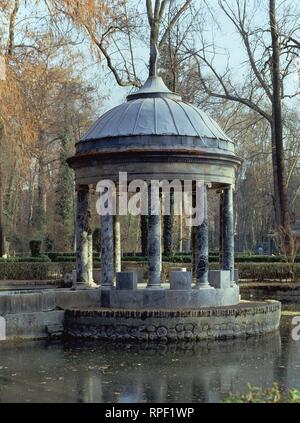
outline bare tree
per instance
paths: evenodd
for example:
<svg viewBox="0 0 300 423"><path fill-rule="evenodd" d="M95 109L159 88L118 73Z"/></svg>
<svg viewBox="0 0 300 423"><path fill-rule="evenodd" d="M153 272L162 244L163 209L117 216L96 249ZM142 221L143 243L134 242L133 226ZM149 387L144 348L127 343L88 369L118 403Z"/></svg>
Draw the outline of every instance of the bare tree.
<svg viewBox="0 0 300 423"><path fill-rule="evenodd" d="M269 0L269 25L265 28L253 21L253 13L250 19L250 7L253 8L253 3L249 4L248 0L217 1L221 11L233 25L240 37L246 55L249 72L248 77L243 86L234 82L229 67L223 72L218 72L215 60L217 49L215 43L206 44L202 35L202 48L193 51L198 64L198 72L202 85L209 96L221 100L227 100L239 103L251 109L266 120L269 124L271 135L275 218L277 230L282 236L284 250L288 253L290 242L290 219L288 211L288 203L283 135L282 101L286 98L291 98L298 94L298 90L292 94L285 93L284 84L287 77L290 73L293 63L292 57L297 47L291 43L291 35L297 31L297 27L290 26L289 41L282 35L284 30L288 25L288 16L281 17L279 27L276 4L276 0Z"/></svg>
<svg viewBox="0 0 300 423"><path fill-rule="evenodd" d="M118 85L126 87L141 87L141 82L136 73L137 57L135 49L138 44L146 38L149 39L152 54L149 63L149 74L153 76L157 53L155 46L159 49L166 42L169 35L173 30L180 17L187 11L193 0L176 1L166 0L145 0L145 10L151 34L145 36L145 26L139 6L132 2L128 3L121 1L111 4L110 15L104 20L102 19L103 9L101 2L87 10L84 0L76 1L76 7L70 2L65 2L61 0L45 0L51 12L61 14L71 19L78 29L83 30L91 43L105 60L107 65ZM168 13L168 6L172 2L172 14ZM92 4L96 2L90 0ZM133 39L136 41L134 46Z"/></svg>

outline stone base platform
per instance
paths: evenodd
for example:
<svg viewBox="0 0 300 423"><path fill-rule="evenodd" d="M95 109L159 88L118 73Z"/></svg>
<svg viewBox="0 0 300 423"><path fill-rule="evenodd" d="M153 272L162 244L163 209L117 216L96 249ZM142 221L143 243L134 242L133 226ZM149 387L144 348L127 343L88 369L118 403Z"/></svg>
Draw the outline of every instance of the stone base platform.
<svg viewBox="0 0 300 423"><path fill-rule="evenodd" d="M239 304L240 300L239 285L233 285L232 287L221 289L216 289L212 287L201 289L179 290L174 290L166 288L153 289L147 288L143 289L119 290L114 288L110 289L100 289L100 300L99 307L119 309L169 309L198 309L202 307L208 307L227 306Z"/></svg>
<svg viewBox="0 0 300 423"><path fill-rule="evenodd" d="M195 310L177 310L143 309L135 310L107 308L83 309L70 309L65 312L64 332L67 336L79 338L141 342L161 342L198 341L212 339L225 339L264 334L276 331L280 326L281 304L276 301L266 301L264 302L242 302L238 305L225 307L208 307Z"/></svg>

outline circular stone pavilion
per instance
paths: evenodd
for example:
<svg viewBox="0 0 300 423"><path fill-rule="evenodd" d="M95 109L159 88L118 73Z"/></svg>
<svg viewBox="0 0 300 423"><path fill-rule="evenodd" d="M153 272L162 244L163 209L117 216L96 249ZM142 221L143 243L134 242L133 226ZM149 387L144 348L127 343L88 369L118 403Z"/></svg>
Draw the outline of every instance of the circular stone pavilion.
<svg viewBox="0 0 300 423"><path fill-rule="evenodd" d="M226 333L234 335L269 332L278 328L280 316L280 303L241 304L234 263L233 194L235 183L235 174L241 160L235 154L234 143L230 140L215 121L196 107L183 101L181 97L168 89L160 77L153 74L139 90L127 97L127 102L116 107L101 116L76 146L76 155L67 161L75 171L77 194L77 265L76 288L93 288L100 290L99 309L92 311L68 311L67 325L71 334L104 337L117 333L117 337L131 337L130 333L139 333L138 339L148 339L151 333L166 339L176 338L179 326L182 330L181 339L190 338L192 333L201 332L200 338L213 337ZM101 216L101 283L100 288L94 286L93 278L90 194L100 180L111 180L118 184L120 172L126 172L128 181L142 180L150 184L151 180L201 181L205 185L201 203L202 223L194 227L193 258L196 279L192 279L192 272L170 271L169 285L162 285L161 276L161 214L148 215L148 271L147 286L142 288L137 283L137 272L121 272L120 216ZM209 247L208 243L207 202L207 190L215 190L219 194L221 215L220 224L221 240L220 245L221 271L209 271L208 264ZM235 316L239 316L240 321L235 321Z"/></svg>

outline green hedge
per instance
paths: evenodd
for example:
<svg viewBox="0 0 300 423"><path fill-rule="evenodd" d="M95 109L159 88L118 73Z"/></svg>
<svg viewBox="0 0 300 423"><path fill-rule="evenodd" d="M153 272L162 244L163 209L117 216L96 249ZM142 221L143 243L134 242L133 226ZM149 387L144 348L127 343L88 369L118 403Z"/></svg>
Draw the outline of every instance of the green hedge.
<svg viewBox="0 0 300 423"><path fill-rule="evenodd" d="M72 252L62 253L64 252L50 252L46 254L48 255L48 256L52 261L56 261L57 257L76 257L76 253Z"/></svg>
<svg viewBox="0 0 300 423"><path fill-rule="evenodd" d="M238 263L236 267L239 271L239 278L254 281L261 282L271 280L277 280L283 282L287 280L294 279L300 282L300 264L294 264L292 267L285 263L266 263L262 264L258 263ZM147 265L145 262L137 261L125 261L123 265L123 271L127 268L142 267L146 276L147 272ZM163 282L167 280L170 268L175 267L181 267L181 263L168 262L170 263L163 262L162 278ZM217 263L210 263L209 270L218 270L221 266ZM191 269L191 262L183 265L185 267L190 271Z"/></svg>
<svg viewBox="0 0 300 423"><path fill-rule="evenodd" d="M75 262L69 262L35 262L0 261L0 280L61 280L64 274L75 269ZM240 279L246 279L256 281L278 280L283 281L290 279L294 279L300 282L300 262L291 266L286 263L237 263L236 267L239 269ZM147 274L147 264L141 256L138 260L132 260L134 257L129 260L123 260L123 270L135 267L140 267L144 269L145 275ZM175 262L163 262L163 280L166 280L170 268L184 265L189 271L191 268L191 263ZM210 263L210 270L219 269L219 263ZM94 268L100 268L100 261L94 261Z"/></svg>
<svg viewBox="0 0 300 423"><path fill-rule="evenodd" d="M21 262L28 263L32 262L33 263L37 263L46 262L51 263L51 259L46 255L39 255L41 256L36 256L24 257L20 256L4 258L0 258L0 263Z"/></svg>
<svg viewBox="0 0 300 423"><path fill-rule="evenodd" d="M236 253L235 258L236 263L285 263L286 261L285 257L281 256L252 255L247 255L240 253ZM48 257L54 262L68 262L66 261L74 262L76 259L76 253L72 252L68 252L64 253L60 252L52 252L48 253ZM180 263L192 263L192 255L189 253L176 253L174 256L170 257L163 256L163 261L167 262ZM141 255L141 253L124 253L122 260L125 261L136 261L138 262L147 261L147 258ZM219 254L215 252L211 252L209 256L209 263L219 263ZM94 260L98 260L99 256L98 253L93 253ZM297 256L295 260L296 263L300 263L300 256Z"/></svg>
<svg viewBox="0 0 300 423"><path fill-rule="evenodd" d="M76 262L76 256L57 256L51 261L54 262L67 262L72 263Z"/></svg>
<svg viewBox="0 0 300 423"><path fill-rule="evenodd" d="M285 257L273 256L238 256L234 259L236 263L286 263ZM177 255L170 257L162 256L163 262L180 263L192 263L192 255L182 254L184 255ZM126 262L129 261L133 261L140 262L147 261L147 258L142 256L128 256L121 259ZM215 255L209 255L209 263L219 263L219 257ZM296 257L295 263L300 263L300 257Z"/></svg>
<svg viewBox="0 0 300 423"><path fill-rule="evenodd" d="M72 262L76 261L76 253L48 253L48 258L53 262ZM94 253L93 255L93 259L95 260L99 259L99 255L98 253Z"/></svg>
<svg viewBox="0 0 300 423"><path fill-rule="evenodd" d="M239 271L240 279L248 279L256 281L276 280L285 281L283 280L294 279L300 282L300 264L298 263L291 265L284 263L238 263L236 267L240 270Z"/></svg>
<svg viewBox="0 0 300 423"><path fill-rule="evenodd" d="M0 280L62 280L65 273L70 272L74 269L74 263L49 263L45 262L35 263L13 262L0 262Z"/></svg>
<svg viewBox="0 0 300 423"><path fill-rule="evenodd" d="M286 263L287 261L285 257L283 256L270 256L255 255L251 256L236 256L234 260L238 263L248 262L257 263ZM295 257L295 262L298 263L300 262L300 256Z"/></svg>

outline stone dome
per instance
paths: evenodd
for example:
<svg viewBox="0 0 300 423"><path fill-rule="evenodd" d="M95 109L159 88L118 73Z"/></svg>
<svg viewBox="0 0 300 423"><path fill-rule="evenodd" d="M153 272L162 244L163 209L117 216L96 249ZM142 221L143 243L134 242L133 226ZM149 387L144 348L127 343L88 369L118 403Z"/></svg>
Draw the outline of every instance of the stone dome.
<svg viewBox="0 0 300 423"><path fill-rule="evenodd" d="M94 140L106 138L145 135L166 135L198 137L204 139L208 139L223 140L231 143L231 141L220 128L218 124L202 111L190 104L185 103L179 96L170 92L165 85L160 77L151 77L137 93L129 95L126 102L112 109L100 117L81 140Z"/></svg>
<svg viewBox="0 0 300 423"><path fill-rule="evenodd" d="M126 102L110 110L101 116L87 132L77 145L77 153L85 153L107 149L111 150L115 149L142 148L183 148L193 150L200 147L234 151L234 144L222 130L218 124L205 113L196 107L183 101L181 97L168 89L160 77L156 76L149 78L143 86L136 92L128 96ZM181 137L181 140L174 141L173 137Z"/></svg>
<svg viewBox="0 0 300 423"><path fill-rule="evenodd" d="M183 101L181 97L168 89L161 78L156 75L148 78L143 87L128 96L126 102L110 110L101 116L76 145L76 155L68 159L68 163L76 172L76 182L83 184L94 184L102 178L115 180L121 172L128 172L128 178L150 180L154 175L159 178L172 180L179 177L183 180L193 180L197 179L206 180L216 187L226 184L232 184L235 179L235 172L240 163L240 159L235 155L233 142L222 130L218 124L205 113L194 106Z"/></svg>

